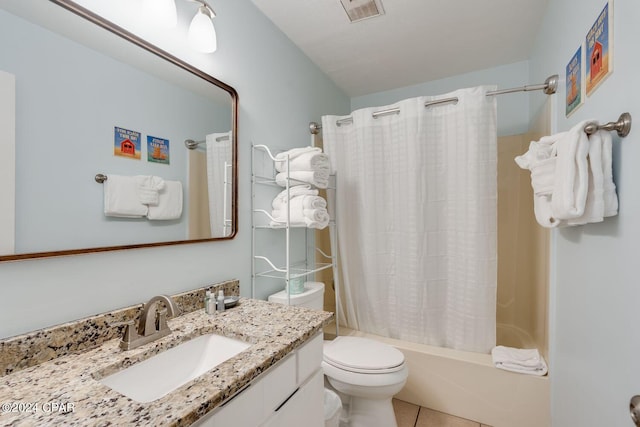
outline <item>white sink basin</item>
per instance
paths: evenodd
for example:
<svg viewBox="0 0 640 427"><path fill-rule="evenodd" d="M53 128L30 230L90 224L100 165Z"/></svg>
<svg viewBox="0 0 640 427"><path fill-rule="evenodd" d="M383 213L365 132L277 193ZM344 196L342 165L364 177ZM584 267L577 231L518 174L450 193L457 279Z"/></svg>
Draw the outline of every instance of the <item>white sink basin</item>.
<svg viewBox="0 0 640 427"><path fill-rule="evenodd" d="M251 344L241 341L214 334L208 334L197 337L130 367L99 380L103 384L138 402L144 403L153 401L162 397L248 348Z"/></svg>

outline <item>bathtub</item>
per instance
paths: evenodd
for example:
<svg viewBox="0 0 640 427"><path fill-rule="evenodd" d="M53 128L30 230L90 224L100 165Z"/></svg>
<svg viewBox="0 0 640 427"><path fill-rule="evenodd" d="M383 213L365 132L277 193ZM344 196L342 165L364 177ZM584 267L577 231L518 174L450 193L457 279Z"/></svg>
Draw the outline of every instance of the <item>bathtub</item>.
<svg viewBox="0 0 640 427"><path fill-rule="evenodd" d="M340 334L367 337L392 345L404 353L409 370L409 377L407 383L401 392L394 397L398 399L494 427L544 427L550 425L550 388L548 376L542 377L512 373L494 367L490 355L460 351L401 341L369 334L341 327ZM505 332L498 329L498 336Z"/></svg>

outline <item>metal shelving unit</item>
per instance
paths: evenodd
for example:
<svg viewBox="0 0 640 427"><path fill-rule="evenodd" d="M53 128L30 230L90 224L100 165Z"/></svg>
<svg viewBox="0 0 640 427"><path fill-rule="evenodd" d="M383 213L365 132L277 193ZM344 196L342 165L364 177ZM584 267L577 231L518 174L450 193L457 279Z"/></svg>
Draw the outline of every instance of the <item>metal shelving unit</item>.
<svg viewBox="0 0 640 427"><path fill-rule="evenodd" d="M292 245L292 229L298 229L303 227L291 227L291 220L290 203L287 203L286 219L284 221L275 219L270 212L257 206L256 199L256 189L260 187L276 187L282 190L284 188L277 184L275 178L265 173L256 173L256 152L263 152L271 162L273 175L275 175L275 164L276 160L280 161L266 145L252 145L252 152L252 288L252 297L255 297L257 279L262 277L284 281L285 289L290 289L289 284L292 279L311 277L317 272L334 267L334 257L317 248L314 249L328 261L321 264L309 259L309 233L316 230L305 228L305 258L300 261L292 261L291 255ZM262 230L281 230L285 235L284 249L285 253L284 263L280 266L265 254L256 254L256 242ZM286 185L284 189L287 193L287 200L290 200L289 156L285 156ZM259 220L279 223L277 227L261 224Z"/></svg>

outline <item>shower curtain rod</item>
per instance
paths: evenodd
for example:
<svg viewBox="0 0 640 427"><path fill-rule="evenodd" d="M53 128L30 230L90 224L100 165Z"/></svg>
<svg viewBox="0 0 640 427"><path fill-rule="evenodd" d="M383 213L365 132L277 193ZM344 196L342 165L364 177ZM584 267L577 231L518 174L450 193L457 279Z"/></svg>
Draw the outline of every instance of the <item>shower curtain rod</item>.
<svg viewBox="0 0 640 427"><path fill-rule="evenodd" d="M195 141L191 139L188 139L183 142L188 149L193 150L199 145L204 143L207 141L203 140L199 141ZM229 135L224 135L226 136L222 136L215 138L216 142L224 141L225 140L229 140Z"/></svg>
<svg viewBox="0 0 640 427"><path fill-rule="evenodd" d="M558 75L556 74L547 78L543 84L531 85L527 85L520 87L486 92L486 96L491 96L517 92L523 92L541 90L548 95L554 94L556 92L558 84ZM425 103L425 107L428 107L448 103L458 103L458 97L452 97L431 101ZM385 110L377 111L372 113L373 118L377 118L386 115L400 113L400 108L392 108ZM310 122L309 127L311 134L318 134L322 126L315 122ZM353 122L352 116L335 121L338 126L342 124Z"/></svg>

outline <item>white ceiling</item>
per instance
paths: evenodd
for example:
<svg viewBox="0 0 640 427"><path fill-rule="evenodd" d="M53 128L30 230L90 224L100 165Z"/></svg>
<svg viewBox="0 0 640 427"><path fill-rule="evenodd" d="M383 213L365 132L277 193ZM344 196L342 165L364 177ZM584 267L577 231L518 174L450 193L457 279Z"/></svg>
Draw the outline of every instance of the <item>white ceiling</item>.
<svg viewBox="0 0 640 427"><path fill-rule="evenodd" d="M549 0L383 0L384 15L354 23L350 22L339 0L253 0L257 7L278 27L349 96L357 96L410 85L528 59L528 57Z"/></svg>

